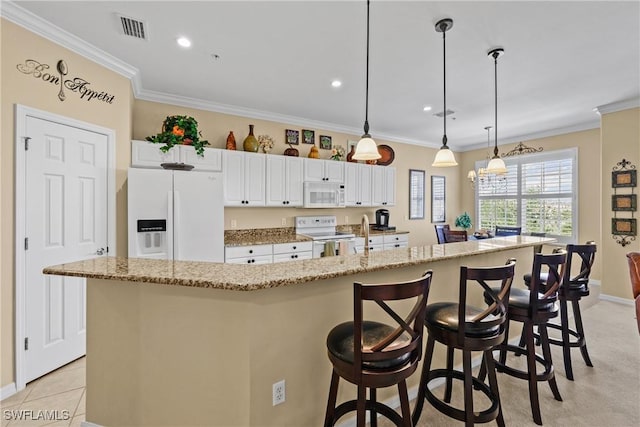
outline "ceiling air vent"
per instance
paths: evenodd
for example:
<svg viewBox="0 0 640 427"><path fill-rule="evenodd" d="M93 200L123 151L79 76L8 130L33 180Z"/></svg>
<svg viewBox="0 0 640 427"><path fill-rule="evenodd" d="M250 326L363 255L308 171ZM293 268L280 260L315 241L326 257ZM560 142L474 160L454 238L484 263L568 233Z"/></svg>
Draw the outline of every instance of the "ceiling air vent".
<svg viewBox="0 0 640 427"><path fill-rule="evenodd" d="M144 21L137 20L123 15L118 15L122 28L124 34L138 39L147 40L147 36L146 25Z"/></svg>
<svg viewBox="0 0 640 427"><path fill-rule="evenodd" d="M444 116L445 114L442 110L441 112L435 113L434 112L434 116L440 117L440 118ZM455 112L449 109L446 110L446 115L449 116L450 116L455 113Z"/></svg>

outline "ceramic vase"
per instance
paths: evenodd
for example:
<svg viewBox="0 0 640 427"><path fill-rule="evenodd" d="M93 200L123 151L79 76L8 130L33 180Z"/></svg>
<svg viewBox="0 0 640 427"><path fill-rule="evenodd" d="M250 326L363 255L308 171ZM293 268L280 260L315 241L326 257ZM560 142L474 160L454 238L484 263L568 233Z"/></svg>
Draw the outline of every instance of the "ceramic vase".
<svg viewBox="0 0 640 427"><path fill-rule="evenodd" d="M259 148L259 144L256 137L254 135L254 125L250 124L249 127L250 129L249 134L245 139L243 143L243 147L244 151L253 152L257 152Z"/></svg>
<svg viewBox="0 0 640 427"><path fill-rule="evenodd" d="M235 137L233 133L233 131L230 131L226 141L226 149L229 150L236 150L236 142Z"/></svg>
<svg viewBox="0 0 640 427"><path fill-rule="evenodd" d="M347 162L356 162L358 161L353 159L353 155L355 154L355 145L352 145L351 148L350 152L347 154L346 159Z"/></svg>

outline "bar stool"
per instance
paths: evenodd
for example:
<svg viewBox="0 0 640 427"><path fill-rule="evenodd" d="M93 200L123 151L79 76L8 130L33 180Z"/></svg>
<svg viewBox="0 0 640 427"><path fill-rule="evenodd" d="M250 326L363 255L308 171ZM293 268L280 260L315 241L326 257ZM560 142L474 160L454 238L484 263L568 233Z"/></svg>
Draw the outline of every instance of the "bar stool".
<svg viewBox="0 0 640 427"><path fill-rule="evenodd" d="M534 423L542 425L537 382L542 381L547 381L556 400L562 401L555 378L547 330L547 322L558 315L557 295L565 273L567 254L563 251L558 253L550 254L535 253L534 258L532 277L529 290L513 288L509 297L508 320L522 322L525 346L508 345L508 323L503 343L495 348L500 351L499 359L495 361L498 372L503 372L514 377L527 380L531 407ZM507 352L512 352L516 355L527 355L527 371L522 370L507 365ZM542 355L536 354L534 342L533 326L538 326ZM544 372L538 374L536 370L536 363L540 363L544 368ZM483 364L478 378L483 379L486 374L486 369ZM541 273L546 275L546 286L543 287L540 279ZM489 295L485 292L485 301L489 301ZM543 268L547 271L542 273Z"/></svg>
<svg viewBox="0 0 640 427"><path fill-rule="evenodd" d="M571 352L571 347L579 347L586 366L593 367L588 352L579 303L582 297L589 295L589 280L591 269L593 265L597 248L594 241L590 241L583 245L574 245L570 244L566 246L567 258L565 273L558 295L560 310L561 324L548 323L546 327L561 331L561 339L549 338L549 344L562 346L565 371L567 379L574 381L572 369ZM573 330L569 325L568 302L571 302L575 326ZM581 266L577 275L572 276L571 272L574 259L580 262ZM531 274L524 275L525 286L530 287ZM546 285L546 278L543 273L540 283L544 289ZM536 338L539 338L539 334L535 334ZM571 341L571 337L575 338L575 341Z"/></svg>
<svg viewBox="0 0 640 427"><path fill-rule="evenodd" d="M493 347L503 341L506 331L509 294L515 270L515 260L510 259L505 266L482 268L460 267L459 298L458 302L441 302L428 305L425 323L428 333L427 344L416 404L412 417L415 426L421 415L425 397L431 405L444 414L464 422L466 426L497 420L498 426L504 426L494 362L491 353ZM471 351L484 351L483 364L489 374L489 386L473 377L471 367ZM468 289L475 281L484 289L490 300L487 307L481 308L470 306L467 301ZM431 370L431 364L436 340L447 346L447 368ZM454 379L462 380L464 391L464 410L450 405ZM474 412L473 399L473 388L485 394L491 403L488 409ZM445 378L446 384L444 396L442 400L435 396L429 388L429 383L436 378ZM453 353L456 348L463 351L463 372L453 370ZM500 286L492 289L487 282L500 283Z"/></svg>
<svg viewBox="0 0 640 427"><path fill-rule="evenodd" d="M382 284L368 284L354 283L354 320L340 324L331 330L327 338L328 355L333 367L324 427L333 426L341 416L351 411L357 410L357 427L365 427L365 411L370 410L371 427L377 426L377 413L382 414L398 426L411 426L411 417L406 383L406 379L416 370L422 355L422 343L425 309L431 282L432 272L428 271L420 278L409 282ZM388 406L376 401L376 389L397 385L401 404L401 415ZM340 377L357 386L357 399L345 402L335 407ZM372 312L385 313L393 320L392 325L364 319L365 305L369 318ZM394 304L395 310L390 307L387 301L413 300L413 306ZM369 301L374 301L381 309L373 310L376 306ZM366 391L368 387L370 399L366 401Z"/></svg>

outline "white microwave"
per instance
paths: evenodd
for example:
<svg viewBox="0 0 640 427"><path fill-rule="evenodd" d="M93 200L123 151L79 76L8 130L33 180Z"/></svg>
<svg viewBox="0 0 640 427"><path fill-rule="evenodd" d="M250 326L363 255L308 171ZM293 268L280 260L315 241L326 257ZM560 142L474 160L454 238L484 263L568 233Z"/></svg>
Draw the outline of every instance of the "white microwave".
<svg viewBox="0 0 640 427"><path fill-rule="evenodd" d="M326 182L304 182L303 185L304 192L303 205L306 208L337 208L346 206L345 193L344 184L340 183Z"/></svg>

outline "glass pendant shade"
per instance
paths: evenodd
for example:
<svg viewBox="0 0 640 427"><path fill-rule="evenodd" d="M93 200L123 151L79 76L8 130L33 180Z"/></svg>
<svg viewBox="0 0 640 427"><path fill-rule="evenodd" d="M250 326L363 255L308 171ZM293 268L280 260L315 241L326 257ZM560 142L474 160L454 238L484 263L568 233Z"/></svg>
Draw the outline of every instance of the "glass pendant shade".
<svg viewBox="0 0 640 427"><path fill-rule="evenodd" d="M477 177L475 170L470 170L468 173L467 177L471 182L475 182L475 181Z"/></svg>
<svg viewBox="0 0 640 427"><path fill-rule="evenodd" d="M432 164L432 167L446 167L457 166L458 164L455 159L454 153L447 147L443 147L438 151Z"/></svg>
<svg viewBox="0 0 640 427"><path fill-rule="evenodd" d="M506 174L507 170L505 163L500 157L495 157L490 160L485 172L500 175Z"/></svg>
<svg viewBox="0 0 640 427"><path fill-rule="evenodd" d="M368 135L364 135L357 144L355 152L352 158L356 160L376 160L382 158L379 152L376 144L374 140Z"/></svg>

